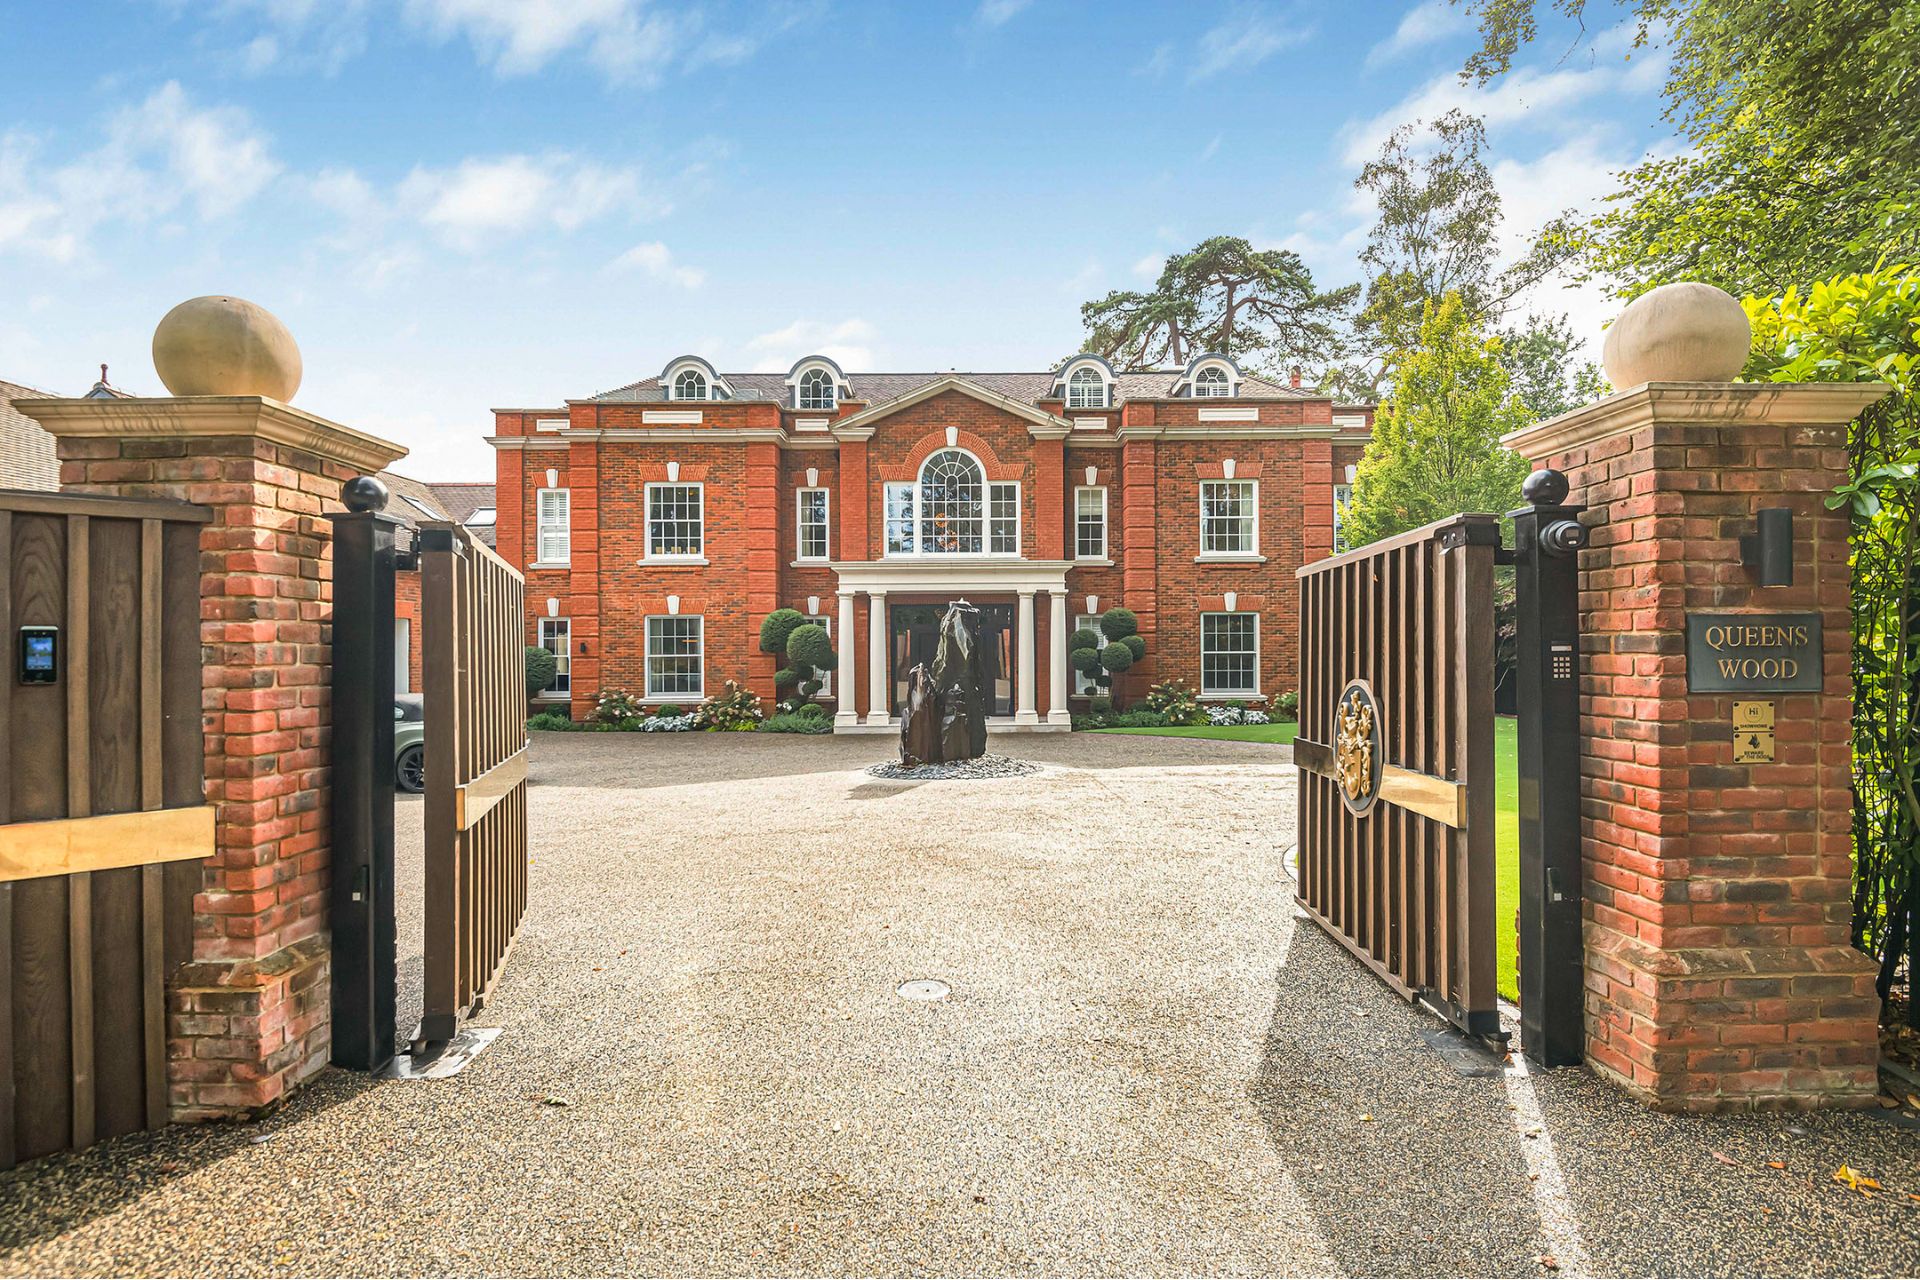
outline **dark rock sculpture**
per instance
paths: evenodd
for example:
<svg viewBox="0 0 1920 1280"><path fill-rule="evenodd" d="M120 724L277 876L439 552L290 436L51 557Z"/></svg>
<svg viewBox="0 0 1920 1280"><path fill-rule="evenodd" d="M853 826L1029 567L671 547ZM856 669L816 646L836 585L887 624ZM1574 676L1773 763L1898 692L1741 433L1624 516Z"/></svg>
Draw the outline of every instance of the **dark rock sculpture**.
<svg viewBox="0 0 1920 1280"><path fill-rule="evenodd" d="M901 760L906 765L942 763L979 758L986 750L986 700L987 684L984 652L979 642L977 609L961 600L950 605L942 619L932 670L919 663L910 670L901 733Z"/></svg>
<svg viewBox="0 0 1920 1280"><path fill-rule="evenodd" d="M902 722L900 742L900 762L910 768L923 764L939 762L938 706L932 680L925 664L915 664L908 673L906 698L902 710Z"/></svg>

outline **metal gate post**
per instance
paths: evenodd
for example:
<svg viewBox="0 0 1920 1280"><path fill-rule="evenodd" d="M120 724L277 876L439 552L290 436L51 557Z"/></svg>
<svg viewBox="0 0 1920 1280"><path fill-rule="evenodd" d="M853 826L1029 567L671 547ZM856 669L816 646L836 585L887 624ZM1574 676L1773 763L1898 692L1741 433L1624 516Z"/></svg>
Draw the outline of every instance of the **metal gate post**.
<svg viewBox="0 0 1920 1280"><path fill-rule="evenodd" d="M341 494L349 512L333 515L333 566L331 819L332 1063L361 1071L378 1071L394 1057L397 1010L397 931L395 910L393 712L394 677L395 533L400 521L382 513L389 496L384 483L365 475L345 483Z"/></svg>
<svg viewBox="0 0 1920 1280"><path fill-rule="evenodd" d="M1576 518L1585 507L1563 504L1570 489L1565 475L1549 469L1530 474L1521 491L1529 506L1513 512L1516 548L1520 890L1518 950L1522 1041L1525 1056L1544 1067L1579 1064L1584 1058L1584 1004L1580 819L1578 638L1579 634L1577 551L1586 544L1586 531Z"/></svg>

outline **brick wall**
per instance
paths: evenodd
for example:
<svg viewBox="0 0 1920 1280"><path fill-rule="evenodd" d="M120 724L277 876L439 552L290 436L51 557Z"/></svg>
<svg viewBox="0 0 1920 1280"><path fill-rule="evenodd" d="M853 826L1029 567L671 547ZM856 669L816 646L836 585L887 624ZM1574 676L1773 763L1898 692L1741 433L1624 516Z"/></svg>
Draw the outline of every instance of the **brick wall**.
<svg viewBox="0 0 1920 1280"><path fill-rule="evenodd" d="M1581 560L1583 845L1586 884L1587 1056L1592 1067L1659 1108L1709 1110L1870 1102L1876 1087L1877 1015L1870 961L1850 947L1850 705L1847 517L1823 501L1846 471L1845 424L1790 388L1683 387L1627 392L1523 436L1515 445L1568 474L1593 534ZM1772 763L1733 763L1732 695L1688 693L1685 617L1694 610L1819 612L1824 620L1824 677L1819 693L1740 695L1775 703L1777 753ZM1782 505L1794 510L1796 585L1759 588L1741 562L1738 536L1753 531L1758 510Z"/></svg>
<svg viewBox="0 0 1920 1280"><path fill-rule="evenodd" d="M422 655L421 586L420 575L417 570L400 570L395 573L395 618L407 621L408 651L405 656L408 670L408 691L416 693L422 692Z"/></svg>

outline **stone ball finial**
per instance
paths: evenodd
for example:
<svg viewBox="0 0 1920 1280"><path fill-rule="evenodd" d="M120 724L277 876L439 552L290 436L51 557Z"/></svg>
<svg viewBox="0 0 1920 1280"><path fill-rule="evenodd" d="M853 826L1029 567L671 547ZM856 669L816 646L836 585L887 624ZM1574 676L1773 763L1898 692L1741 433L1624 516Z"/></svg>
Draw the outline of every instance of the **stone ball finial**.
<svg viewBox="0 0 1920 1280"><path fill-rule="evenodd" d="M274 315L252 302L229 296L206 296L187 300L169 311L156 328L152 346L155 369L167 389L176 396L261 396L289 402L300 385L303 369L300 353L289 331Z"/></svg>
<svg viewBox="0 0 1920 1280"><path fill-rule="evenodd" d="M1739 302L1724 290L1703 283L1681 282L1657 287L1628 304L1605 336L1602 360L1607 376L1616 388L1626 389L1652 382L1729 382L1745 364L1751 345L1751 327Z"/></svg>
<svg viewBox="0 0 1920 1280"><path fill-rule="evenodd" d="M1549 468L1533 471L1523 482L1521 491L1524 501L1535 506L1558 505L1564 501L1570 490L1569 480L1562 472Z"/></svg>
<svg viewBox="0 0 1920 1280"><path fill-rule="evenodd" d="M361 475L347 481L341 487L341 499L350 512L378 512L384 510L391 496L388 487L375 476Z"/></svg>

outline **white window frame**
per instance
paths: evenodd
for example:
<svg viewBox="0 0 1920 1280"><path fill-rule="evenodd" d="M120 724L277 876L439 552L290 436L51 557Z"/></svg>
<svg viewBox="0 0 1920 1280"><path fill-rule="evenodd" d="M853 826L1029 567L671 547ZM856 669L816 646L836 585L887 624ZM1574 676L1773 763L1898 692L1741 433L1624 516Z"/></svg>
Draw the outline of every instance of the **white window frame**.
<svg viewBox="0 0 1920 1280"><path fill-rule="evenodd" d="M643 681L645 688L645 700L651 702L679 702L704 699L704 615L682 615L646 615L643 624ZM697 623L696 671L699 678L698 688L692 691L662 691L655 687L653 662L656 656L663 658L685 655L654 654L653 641L656 622Z"/></svg>
<svg viewBox="0 0 1920 1280"><path fill-rule="evenodd" d="M536 542L534 567L563 567L570 564L571 537L570 519L571 515L570 490L566 488L541 488L536 491ZM560 508L560 519L548 521L544 510L548 495L557 495L557 504Z"/></svg>
<svg viewBox="0 0 1920 1280"><path fill-rule="evenodd" d="M1259 481L1255 479L1207 479L1200 482L1197 494L1199 517L1199 560L1252 560L1260 558L1260 516ZM1252 515L1251 547L1245 550L1223 551L1209 549L1207 542L1207 508L1205 494L1209 485L1247 486L1249 490Z"/></svg>
<svg viewBox="0 0 1920 1280"><path fill-rule="evenodd" d="M1068 409L1104 409L1109 407L1109 391L1107 381L1096 368L1090 365L1083 365L1072 372L1067 379L1066 394ZM1090 385L1095 389L1091 399L1080 393L1081 389Z"/></svg>
<svg viewBox="0 0 1920 1280"><path fill-rule="evenodd" d="M1231 398L1234 393L1233 376L1223 365L1209 364L1195 370L1191 387L1192 398ZM1219 380L1217 384L1212 380L1215 375ZM1213 387L1217 385L1218 389L1202 389Z"/></svg>
<svg viewBox="0 0 1920 1280"><path fill-rule="evenodd" d="M537 695L543 699L565 700L571 697L571 617L542 617L537 619L536 638L539 646L555 654L556 664L555 684Z"/></svg>
<svg viewBox="0 0 1920 1280"><path fill-rule="evenodd" d="M550 432L566 430L570 425L570 418L566 417L557 418L535 418L534 427L537 432Z"/></svg>
<svg viewBox="0 0 1920 1280"><path fill-rule="evenodd" d="M1250 610L1202 611L1198 648L1200 697L1255 699L1262 697L1260 690L1262 632L1260 612ZM1249 616L1253 619L1253 644L1252 657L1253 687L1249 689L1221 689L1209 687L1206 682L1208 649L1207 644L1206 619L1210 617L1236 617Z"/></svg>
<svg viewBox="0 0 1920 1280"><path fill-rule="evenodd" d="M712 399L712 382L702 370L695 368L683 368L674 374L670 389L670 400L683 402L706 401ZM683 394L683 385L690 379L697 379L700 389L700 394L696 395Z"/></svg>
<svg viewBox="0 0 1920 1280"><path fill-rule="evenodd" d="M831 667L819 673L821 688L815 696L816 700L831 698L833 694L833 685L834 671ZM824 629L832 641L833 633L833 618L825 615L805 615L807 622L819 625Z"/></svg>
<svg viewBox="0 0 1920 1280"><path fill-rule="evenodd" d="M1100 687L1093 678L1076 667L1072 671L1074 679L1073 696L1089 698L1100 694ZM1106 643L1100 614L1081 615L1069 632L1069 639L1074 630L1085 628L1092 630L1101 637L1102 645Z"/></svg>
<svg viewBox="0 0 1920 1280"><path fill-rule="evenodd" d="M1346 510L1351 503L1353 486L1349 484L1336 484L1333 488L1332 548L1334 554L1340 554L1348 549L1344 542L1343 518Z"/></svg>
<svg viewBox="0 0 1920 1280"><path fill-rule="evenodd" d="M944 446L923 460L912 481L888 481L882 487L882 523L883 557L895 559L916 558L941 561L1000 558L1024 558L1024 518L1023 485L1018 481L998 481L987 478L985 464L970 451L956 446ZM967 457L979 468L981 477L981 550L974 552L929 552L921 550L920 529L924 500L920 477L931 458L942 452L955 452ZM1012 495L1012 551L994 551L994 493L996 489L1010 490ZM903 490L908 496L908 533L906 549L894 549L890 533L890 497Z"/></svg>
<svg viewBox="0 0 1920 1280"><path fill-rule="evenodd" d="M1109 521L1108 492L1106 486L1077 486L1074 491L1073 537L1074 559L1102 561L1109 559ZM1095 493L1099 494L1100 546L1096 553L1084 553L1080 546L1080 494Z"/></svg>
<svg viewBox="0 0 1920 1280"><path fill-rule="evenodd" d="M495 526L497 522L497 509L493 506L481 506L474 509L463 523L471 527L485 528Z"/></svg>
<svg viewBox="0 0 1920 1280"><path fill-rule="evenodd" d="M830 411L836 408L838 389L833 373L824 366L816 366L803 371L795 384L795 409L806 411ZM817 378L824 382L825 390L824 397L816 395L810 398L808 388L809 381Z"/></svg>
<svg viewBox="0 0 1920 1280"><path fill-rule="evenodd" d="M796 561L821 564L831 559L832 538L831 531L831 495L827 487L804 487L796 490ZM807 514L807 497L812 494L820 495L822 503L822 530L825 549L818 555L809 555L806 550Z"/></svg>
<svg viewBox="0 0 1920 1280"><path fill-rule="evenodd" d="M643 536L645 540L645 561L649 563L706 564L705 518L707 509L703 482L672 481L648 482L645 487L643 509ZM698 493L700 506L699 547L698 551L674 554L655 554L652 527L655 491L662 489L692 489Z"/></svg>

